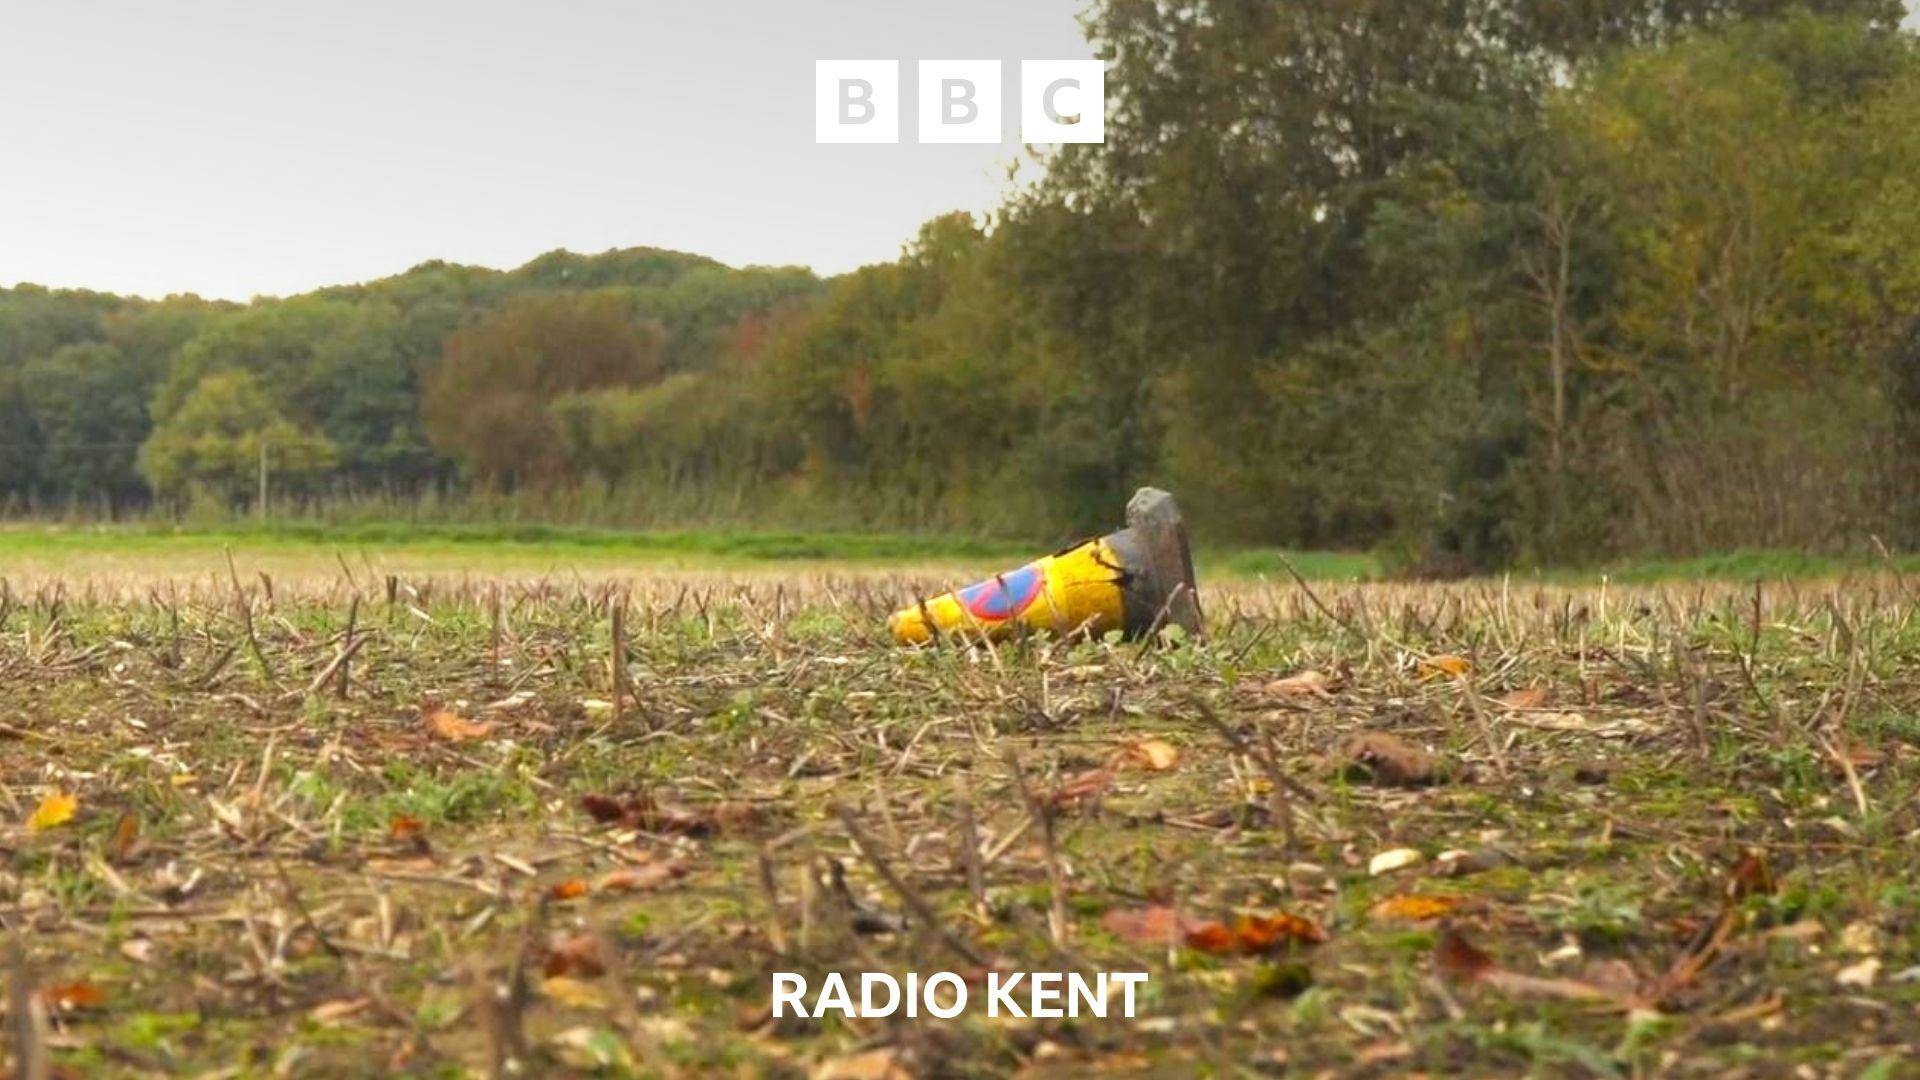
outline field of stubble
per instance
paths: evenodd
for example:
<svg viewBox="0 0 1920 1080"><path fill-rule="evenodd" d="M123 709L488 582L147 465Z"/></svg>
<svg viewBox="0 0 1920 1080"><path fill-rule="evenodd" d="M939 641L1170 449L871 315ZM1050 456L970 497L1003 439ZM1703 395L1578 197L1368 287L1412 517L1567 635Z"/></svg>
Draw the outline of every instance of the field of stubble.
<svg viewBox="0 0 1920 1080"><path fill-rule="evenodd" d="M887 610L949 580L944 572L663 573L474 577L349 562L275 577L239 558L222 573L38 576L0 591L0 939L9 1068L36 1076L749 1075L844 1077L1051 1075L1903 1075L1920 1049L1920 628L1911 579L1646 589L1202 583L1208 638L1150 644L1044 640L903 652L883 639ZM988 972L1148 971L1135 1018L770 1018L770 972Z"/></svg>

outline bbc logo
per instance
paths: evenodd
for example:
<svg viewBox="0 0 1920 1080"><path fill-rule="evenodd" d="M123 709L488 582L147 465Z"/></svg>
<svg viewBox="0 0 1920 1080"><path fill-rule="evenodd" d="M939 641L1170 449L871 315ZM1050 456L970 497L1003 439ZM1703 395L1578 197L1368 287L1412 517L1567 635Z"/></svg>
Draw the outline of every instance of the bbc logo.
<svg viewBox="0 0 1920 1080"><path fill-rule="evenodd" d="M815 61L815 143L897 144L901 139L901 62L896 60ZM918 141L922 143L998 143L1002 141L1003 62L995 60L923 60L918 63L917 98ZM1098 60L1022 61L1020 65L1020 142L1033 144L1104 143L1104 65Z"/></svg>

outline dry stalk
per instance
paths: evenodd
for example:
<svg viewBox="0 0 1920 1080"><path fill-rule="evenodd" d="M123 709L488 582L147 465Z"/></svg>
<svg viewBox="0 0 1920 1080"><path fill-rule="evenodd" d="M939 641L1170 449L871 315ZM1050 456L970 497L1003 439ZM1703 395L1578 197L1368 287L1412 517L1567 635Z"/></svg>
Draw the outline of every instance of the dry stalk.
<svg viewBox="0 0 1920 1080"><path fill-rule="evenodd" d="M847 805L837 802L830 808L862 856L923 924L957 955L976 966L983 963L981 956L969 945L951 932L919 893L894 870L858 821L857 817Z"/></svg>

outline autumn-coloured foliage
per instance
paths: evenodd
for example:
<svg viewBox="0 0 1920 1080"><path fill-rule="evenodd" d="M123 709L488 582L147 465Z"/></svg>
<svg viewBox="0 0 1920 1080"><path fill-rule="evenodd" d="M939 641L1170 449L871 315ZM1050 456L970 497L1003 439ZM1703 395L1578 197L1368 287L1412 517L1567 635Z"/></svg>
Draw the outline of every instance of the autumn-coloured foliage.
<svg viewBox="0 0 1920 1080"><path fill-rule="evenodd" d="M53 792L44 797L29 817L27 823L30 828L36 831L51 829L71 821L78 809L79 804L76 796L63 792Z"/></svg>
<svg viewBox="0 0 1920 1080"><path fill-rule="evenodd" d="M1134 910L1115 909L1104 914L1101 924L1110 932L1123 939L1138 944L1156 945L1181 944L1205 953L1259 955L1297 944L1318 944L1328 940L1325 931L1306 918L1282 912L1238 916L1228 921L1195 919L1163 906Z"/></svg>

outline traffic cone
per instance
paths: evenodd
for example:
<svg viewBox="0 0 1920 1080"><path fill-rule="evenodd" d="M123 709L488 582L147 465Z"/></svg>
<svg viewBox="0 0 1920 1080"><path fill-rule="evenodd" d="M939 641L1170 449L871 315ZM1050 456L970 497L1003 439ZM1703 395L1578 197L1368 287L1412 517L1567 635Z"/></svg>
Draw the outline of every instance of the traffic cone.
<svg viewBox="0 0 1920 1080"><path fill-rule="evenodd" d="M1168 492L1142 487L1126 505L1126 528L1079 544L965 588L924 600L891 616L888 627L900 644L923 645L944 637L1000 639L1031 631L1102 636L1117 629L1127 638L1145 637L1168 625L1179 625L1190 634L1200 634L1202 625L1189 544L1176 501Z"/></svg>

